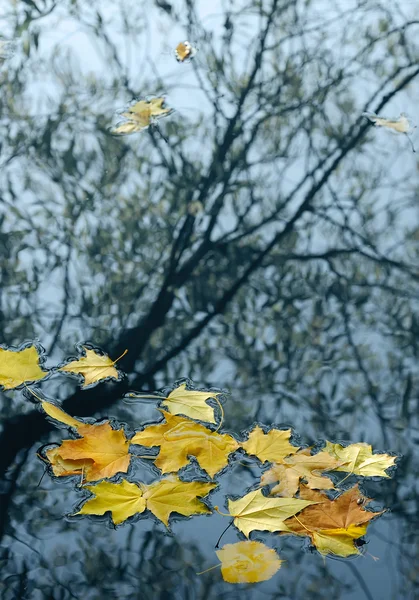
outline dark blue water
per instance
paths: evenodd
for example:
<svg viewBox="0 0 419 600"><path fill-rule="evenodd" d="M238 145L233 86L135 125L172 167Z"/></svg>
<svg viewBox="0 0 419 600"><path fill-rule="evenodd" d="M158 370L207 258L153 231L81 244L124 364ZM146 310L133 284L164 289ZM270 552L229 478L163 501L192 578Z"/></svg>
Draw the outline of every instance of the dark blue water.
<svg viewBox="0 0 419 600"><path fill-rule="evenodd" d="M124 404L121 399L129 389L155 391L187 376L197 387L226 389L224 431L241 435L256 422L293 427L300 444L314 445L326 439L343 443L363 442L400 457L393 478L363 480L363 490L374 499L373 509L390 509L370 525L360 557L323 558L302 538L255 532L251 537L277 549L285 563L271 580L253 585L224 583L219 568L196 576L218 562L213 549L227 522L221 515L173 518L170 532L154 518L140 517L114 530L108 518L66 518L81 502L76 480L50 478L36 452L42 445L64 439L67 431L53 428L22 388L1 392L0 468L2 477L0 523L1 596L6 600L247 599L413 600L418 589L417 489L419 312L418 291L419 228L417 138L419 83L419 10L415 2L394 3L353 0L230 0L204 1L119 0L99 2L39 0L4 3L0 11L0 340L3 349L36 340L43 346L48 369L75 355L75 344L89 342L114 358L129 350L118 364L126 377L83 390L77 381L58 373L37 384L38 394L63 404L71 415L96 418L113 417L131 431L160 418L153 403ZM162 97L172 112L131 135L112 135L130 104ZM226 496L244 495L258 480L262 469L237 463L222 474L211 503L226 512ZM410 119L407 134L374 124L361 115L367 110L397 122L402 112ZM132 479L152 483L159 473L152 465L138 461L129 472ZM178 63L173 50L187 39L196 50L195 57ZM228 529L223 544L243 539L235 528Z"/></svg>

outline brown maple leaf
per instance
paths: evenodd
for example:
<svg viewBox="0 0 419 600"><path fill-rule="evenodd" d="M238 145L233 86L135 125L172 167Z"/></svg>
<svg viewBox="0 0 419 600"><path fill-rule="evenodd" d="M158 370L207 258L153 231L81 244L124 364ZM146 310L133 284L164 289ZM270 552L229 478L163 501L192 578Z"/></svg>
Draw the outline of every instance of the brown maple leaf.
<svg viewBox="0 0 419 600"><path fill-rule="evenodd" d="M298 516L287 519L285 523L289 530L298 535L309 536L316 547L323 554L335 554L341 556L346 556L359 553L358 549L354 544L354 540L365 534L369 522L375 517L381 515L384 511L377 512L367 511L362 507L371 501L360 492L358 485L356 485L340 495L332 501L323 493L311 490L303 484L300 489L300 498L313 501L318 503L302 510Z"/></svg>

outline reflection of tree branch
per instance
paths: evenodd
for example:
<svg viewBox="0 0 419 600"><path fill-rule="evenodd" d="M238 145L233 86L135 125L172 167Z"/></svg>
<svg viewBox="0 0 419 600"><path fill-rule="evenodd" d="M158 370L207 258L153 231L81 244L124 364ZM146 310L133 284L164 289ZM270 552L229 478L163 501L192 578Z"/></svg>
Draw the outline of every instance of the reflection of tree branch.
<svg viewBox="0 0 419 600"><path fill-rule="evenodd" d="M374 600L374 599L362 575L356 566L350 561L344 561L344 564L348 566L348 567L353 573L357 580L367 599L368 600Z"/></svg>
<svg viewBox="0 0 419 600"><path fill-rule="evenodd" d="M71 241L69 240L67 241L68 247L67 255L65 261L64 275L63 292L64 292L63 305L62 313L58 322L55 334L49 348L48 352L50 355L53 351L60 337L63 326L68 313L69 308L70 294L70 289L69 272L72 249Z"/></svg>

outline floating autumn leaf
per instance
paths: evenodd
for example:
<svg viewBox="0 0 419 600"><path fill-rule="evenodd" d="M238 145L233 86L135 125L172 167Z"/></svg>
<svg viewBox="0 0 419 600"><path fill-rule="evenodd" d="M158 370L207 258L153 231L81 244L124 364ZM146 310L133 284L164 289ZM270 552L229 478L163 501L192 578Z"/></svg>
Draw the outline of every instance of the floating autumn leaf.
<svg viewBox="0 0 419 600"><path fill-rule="evenodd" d="M111 130L112 133L118 135L126 135L140 131L148 127L148 126L159 118L169 115L172 111L172 109L163 107L164 98L155 98L149 101L140 101L129 107L127 111L121 114L127 120L121 123Z"/></svg>
<svg viewBox="0 0 419 600"><path fill-rule="evenodd" d="M120 374L114 365L117 362L112 360L107 355L98 353L90 349L83 346L83 348L85 355L78 359L70 362L62 367L59 368L60 371L82 375L84 379L83 387L90 385L107 378L119 379Z"/></svg>
<svg viewBox="0 0 419 600"><path fill-rule="evenodd" d="M386 454L373 454L371 445L364 443L356 443L345 447L339 444L333 444L327 441L324 450L341 462L339 466L335 470L363 476L377 476L389 478L390 477L386 472L387 469L395 464L396 457Z"/></svg>
<svg viewBox="0 0 419 600"><path fill-rule="evenodd" d="M300 497L318 503L304 509L298 516L287 519L285 523L289 530L298 535L309 536L312 542L322 554L334 554L343 557L360 553L353 541L363 536L366 532L369 521L375 517L381 515L383 511L377 512L367 511L362 507L371 500L363 496L357 485L356 485L333 500L329 499L324 493L314 491L302 485L300 491Z"/></svg>
<svg viewBox="0 0 419 600"><path fill-rule="evenodd" d="M261 478L261 484L264 485L280 482L270 490L271 495L277 495L291 497L297 493L301 479L305 480L309 488L314 489L332 489L334 486L333 481L328 477L322 475L323 471L327 471L334 470L341 464L338 459L325 452L320 452L314 455L310 455L304 450L282 459L278 462L270 469L264 473Z"/></svg>
<svg viewBox="0 0 419 600"><path fill-rule="evenodd" d="M85 502L77 514L90 515L103 515L107 512L111 512L113 522L116 526L135 514L144 512L146 508L146 503L141 488L137 485L122 479L121 483L101 482L93 486L84 486L95 496Z"/></svg>
<svg viewBox="0 0 419 600"><path fill-rule="evenodd" d="M60 446L51 448L45 452L46 459L40 454L37 455L43 460L48 461L52 469L53 473L56 477L69 476L84 476L89 468L93 463L93 459L65 460L59 454Z"/></svg>
<svg viewBox="0 0 419 600"><path fill-rule="evenodd" d="M143 485L144 491L143 495L148 509L168 527L169 517L174 512L187 516L195 514L207 514L212 512L203 502L198 500L198 497L202 498L218 485L214 483L208 483L195 481L191 482L185 482L173 475L149 485Z"/></svg>
<svg viewBox="0 0 419 600"><path fill-rule="evenodd" d="M284 521L302 510L313 503L311 500L307 500L292 498L277 498L265 497L260 489L251 492L236 501L228 500L228 509L231 516L234 517L234 524L247 538L252 530L280 531L287 531L288 528Z"/></svg>
<svg viewBox="0 0 419 600"><path fill-rule="evenodd" d="M224 545L222 549L215 551L221 562L221 571L224 580L230 583L255 583L268 580L280 569L283 561L279 559L276 551L262 543L257 541L242 541L237 543Z"/></svg>
<svg viewBox="0 0 419 600"><path fill-rule="evenodd" d="M212 477L228 464L228 455L240 447L234 438L226 434L219 434L187 418L171 415L168 411L160 410L166 420L156 425L148 426L141 431L137 432L131 440L131 444L137 444L147 447L160 446L160 452L154 463L164 473L176 472L188 464L190 456L195 456L201 468Z"/></svg>
<svg viewBox="0 0 419 600"><path fill-rule="evenodd" d="M197 50L193 47L189 41L185 41L178 44L175 49L175 56L178 62L184 62L192 58L196 55Z"/></svg>
<svg viewBox="0 0 419 600"><path fill-rule="evenodd" d="M251 432L246 442L240 444L247 454L254 455L262 462L268 461L271 462L278 462L283 458L298 451L298 447L293 446L289 442L291 434L291 429L284 430L272 429L266 434L259 426L255 426Z"/></svg>
<svg viewBox="0 0 419 600"><path fill-rule="evenodd" d="M22 350L13 350L0 348L0 385L5 389L13 389L23 384L43 379L49 372L41 369L39 365L40 357L35 346L32 345Z"/></svg>
<svg viewBox="0 0 419 600"><path fill-rule="evenodd" d="M416 125L412 125L405 113L401 113L398 119L390 119L379 116L374 113L365 112L361 114L374 123L376 127L382 127L396 133L400 133L405 134L409 141L412 148L413 152L416 152L414 145L408 133L415 129L416 129Z"/></svg>
<svg viewBox="0 0 419 600"><path fill-rule="evenodd" d="M401 113L398 119L390 119L378 116L374 113L365 112L361 115L366 117L378 127L383 127L399 133L408 133L412 128L412 127L405 113Z"/></svg>
<svg viewBox="0 0 419 600"><path fill-rule="evenodd" d="M42 401L41 405L45 413L53 419L59 422L74 428L77 429L86 425L88 425L82 421L72 417L58 406L52 403L46 401Z"/></svg>
<svg viewBox="0 0 419 600"><path fill-rule="evenodd" d="M161 405L166 408L171 414L176 415L182 414L193 419L200 420L211 423L216 423L214 412L214 408L208 405L206 401L211 398L216 399L222 412L221 404L218 399L219 392L201 391L187 389L186 384L182 384L176 388L165 398L161 396L137 393L129 393L126 397L135 398L151 398L158 399L162 401Z"/></svg>
<svg viewBox="0 0 419 600"><path fill-rule="evenodd" d="M78 431L83 437L73 440L64 440L59 447L46 451L45 455L50 462L54 473L57 476L80 474L81 465L85 481L93 481L105 478L109 478L119 472L126 473L130 463L129 444L122 429L114 430L108 422L97 425L84 424L78 427ZM72 463L74 467L73 473L69 471Z"/></svg>

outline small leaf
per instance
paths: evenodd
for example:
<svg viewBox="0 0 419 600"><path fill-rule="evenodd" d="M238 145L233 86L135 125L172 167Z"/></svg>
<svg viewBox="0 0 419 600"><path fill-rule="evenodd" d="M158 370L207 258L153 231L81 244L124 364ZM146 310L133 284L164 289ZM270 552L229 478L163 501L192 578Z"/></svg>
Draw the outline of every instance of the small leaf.
<svg viewBox="0 0 419 600"><path fill-rule="evenodd" d="M40 357L35 346L32 346L16 351L0 348L0 385L5 389L13 389L23 384L43 379L49 373L40 368L39 363Z"/></svg>
<svg viewBox="0 0 419 600"><path fill-rule="evenodd" d="M377 126L387 128L399 133L408 133L412 128L411 123L410 125L409 120L404 113L401 113L398 119L391 119L380 117L374 113L365 112L361 115L367 118Z"/></svg>
<svg viewBox="0 0 419 600"><path fill-rule="evenodd" d="M298 451L298 447L293 446L289 442L291 434L291 429L284 430L272 429L266 434L259 426L255 426L251 432L247 441L240 445L245 450L247 454L257 456L261 462L269 461L270 462L278 462L283 458Z"/></svg>
<svg viewBox="0 0 419 600"><path fill-rule="evenodd" d="M243 541L232 544L226 544L219 550L216 553L221 562L221 571L224 580L230 583L255 583L268 580L280 569L283 561L279 559L276 551L262 543L257 541Z"/></svg>
<svg viewBox="0 0 419 600"><path fill-rule="evenodd" d="M77 514L92 515L104 515L107 511L111 512L113 521L116 526L135 514L144 512L146 505L141 488L133 483L124 480L119 483L101 482L93 486L85 486L95 497L87 500L83 505Z"/></svg>
<svg viewBox="0 0 419 600"><path fill-rule="evenodd" d="M83 347L86 354L79 359L72 361L58 369L61 371L77 374L81 374L84 378L83 388L90 385L107 378L119 379L120 374L114 365L116 361L113 361L106 355L99 354L93 350Z"/></svg>
<svg viewBox="0 0 419 600"><path fill-rule="evenodd" d="M182 384L178 388L174 389L164 401L161 405L166 407L170 413L176 415L181 414L191 418L215 424L214 409L205 403L207 399L212 398L217 399L218 392L205 392L186 389L186 384Z"/></svg>

